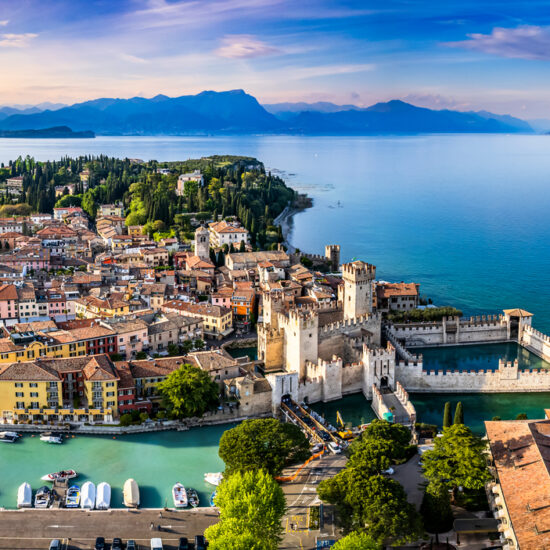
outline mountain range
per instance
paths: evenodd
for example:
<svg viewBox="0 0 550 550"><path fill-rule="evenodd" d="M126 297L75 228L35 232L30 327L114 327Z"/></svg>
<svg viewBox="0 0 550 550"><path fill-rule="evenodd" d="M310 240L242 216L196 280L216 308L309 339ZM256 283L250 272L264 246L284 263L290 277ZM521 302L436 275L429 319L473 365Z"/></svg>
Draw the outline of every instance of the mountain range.
<svg viewBox="0 0 550 550"><path fill-rule="evenodd" d="M399 100L394 100L362 108L352 105L337 105L329 102L307 103L282 103L261 106L257 99L241 90L223 92L205 91L196 95L173 97L158 95L152 98L135 97L130 99L103 98L66 106L55 104L44 107L27 105L22 109L0 106L0 130L15 130L42 129L66 125L74 131L91 131L100 135L179 135L202 134L251 134L358 135L436 133L534 133L528 122L508 115L497 115L485 111L467 112L421 108Z"/></svg>

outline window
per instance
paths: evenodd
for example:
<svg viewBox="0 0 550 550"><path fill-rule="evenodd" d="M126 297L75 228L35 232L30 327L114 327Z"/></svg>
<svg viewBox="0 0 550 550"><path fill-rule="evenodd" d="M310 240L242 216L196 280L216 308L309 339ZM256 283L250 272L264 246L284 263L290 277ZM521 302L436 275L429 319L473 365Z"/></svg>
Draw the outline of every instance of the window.
<svg viewBox="0 0 550 550"><path fill-rule="evenodd" d="M17 388L21 388L23 387L23 383L19 382L17 382L16 384L15 382L15 387Z"/></svg>
<svg viewBox="0 0 550 550"><path fill-rule="evenodd" d="M16 402L16 408L19 409L24 409L25 407L25 406L24 402Z"/></svg>
<svg viewBox="0 0 550 550"><path fill-rule="evenodd" d="M16 397L20 398L24 397L24 392L16 392Z"/></svg>
<svg viewBox="0 0 550 550"><path fill-rule="evenodd" d="M37 398L38 396L38 392L30 392L30 397L33 398Z"/></svg>

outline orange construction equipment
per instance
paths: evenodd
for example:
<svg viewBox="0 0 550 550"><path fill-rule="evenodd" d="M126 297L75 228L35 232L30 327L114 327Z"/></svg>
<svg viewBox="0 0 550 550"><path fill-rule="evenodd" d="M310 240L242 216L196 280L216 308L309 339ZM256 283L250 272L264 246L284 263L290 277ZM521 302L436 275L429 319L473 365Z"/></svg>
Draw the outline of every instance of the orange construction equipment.
<svg viewBox="0 0 550 550"><path fill-rule="evenodd" d="M303 468L307 465L313 460L321 457L324 453L324 448L323 450L307 459L305 463L300 466L295 473L291 476L275 476L274 480L281 482L287 482L295 480Z"/></svg>

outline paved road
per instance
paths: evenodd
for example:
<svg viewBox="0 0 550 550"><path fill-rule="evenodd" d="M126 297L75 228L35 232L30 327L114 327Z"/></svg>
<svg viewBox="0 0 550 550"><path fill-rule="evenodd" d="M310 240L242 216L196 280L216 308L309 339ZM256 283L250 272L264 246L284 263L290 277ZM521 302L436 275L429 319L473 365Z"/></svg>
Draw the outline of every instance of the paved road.
<svg viewBox="0 0 550 550"><path fill-rule="evenodd" d="M108 541L115 537L120 537L125 541L130 538L135 539L142 548L147 548L151 537L157 536L163 539L165 549L177 548L179 536L186 536L192 540L196 534L203 534L205 529L218 520L217 510L208 508L171 512L162 511L162 517L159 517L159 510L138 510L132 511L123 509L106 511L60 510L36 510L4 511L0 512L0 550L24 550L47 549L51 540L55 538L64 540L64 549L93 549L96 536L104 536ZM157 524L163 527L161 533L156 530ZM151 530L151 523L155 525L155 531Z"/></svg>

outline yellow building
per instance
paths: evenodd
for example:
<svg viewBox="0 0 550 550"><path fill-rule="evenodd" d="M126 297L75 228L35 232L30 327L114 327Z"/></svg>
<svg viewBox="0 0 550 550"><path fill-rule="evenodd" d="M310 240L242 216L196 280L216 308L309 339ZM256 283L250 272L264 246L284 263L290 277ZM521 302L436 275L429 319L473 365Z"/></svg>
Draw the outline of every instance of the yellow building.
<svg viewBox="0 0 550 550"><path fill-rule="evenodd" d="M185 302L181 300L173 300L164 303L161 309L165 312L171 312L190 317L199 318L203 320L203 330L206 335L220 339L229 335L233 330L233 319L231 310L225 307L208 304L200 304Z"/></svg>
<svg viewBox="0 0 550 550"><path fill-rule="evenodd" d="M103 298L98 298L94 296L87 296L74 301L75 307L75 314L77 318L95 318L100 317L104 318L125 315L129 313L130 304L124 300L117 297Z"/></svg>
<svg viewBox="0 0 550 550"><path fill-rule="evenodd" d="M75 336L68 331L62 330L58 330L46 333L39 332L17 333L13 333L10 337L0 338L0 363L11 363L29 361L42 358L66 358L77 357L86 355L86 340L78 341Z"/></svg>

